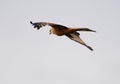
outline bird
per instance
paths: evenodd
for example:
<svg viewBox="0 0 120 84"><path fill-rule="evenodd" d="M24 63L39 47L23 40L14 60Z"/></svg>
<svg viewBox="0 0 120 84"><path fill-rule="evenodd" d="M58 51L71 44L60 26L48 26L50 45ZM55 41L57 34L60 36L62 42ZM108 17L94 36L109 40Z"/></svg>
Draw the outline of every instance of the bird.
<svg viewBox="0 0 120 84"><path fill-rule="evenodd" d="M49 30L49 34L54 34L58 36L66 36L70 39L79 43L85 46L90 50L93 51L93 48L90 46L89 46L81 39L80 34L78 31L84 31L93 32L97 32L94 30L92 30L88 28L73 28L69 27L54 23L46 22L34 22L34 24L31 20L30 22L34 27L35 28L39 29L38 30L43 27L45 26L49 26L52 28Z"/></svg>

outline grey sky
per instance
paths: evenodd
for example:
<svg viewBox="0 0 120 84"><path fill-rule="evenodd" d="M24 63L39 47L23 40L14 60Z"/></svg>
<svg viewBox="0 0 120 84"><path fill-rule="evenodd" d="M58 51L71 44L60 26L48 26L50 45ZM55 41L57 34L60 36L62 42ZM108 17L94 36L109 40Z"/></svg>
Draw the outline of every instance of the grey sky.
<svg viewBox="0 0 120 84"><path fill-rule="evenodd" d="M0 0L0 11L1 9L0 18L0 48L0 84L120 84L120 44L119 46L120 40L120 1L118 0ZM39 30L33 29L33 26L28 22L31 21L35 22L42 21L52 22L62 24L69 27L90 27L88 28L98 31L95 33L85 32L81 32L81 38L89 45L93 47L94 51L92 52L85 47L71 40L64 36L60 37L53 35L49 35L49 27L46 27Z"/></svg>

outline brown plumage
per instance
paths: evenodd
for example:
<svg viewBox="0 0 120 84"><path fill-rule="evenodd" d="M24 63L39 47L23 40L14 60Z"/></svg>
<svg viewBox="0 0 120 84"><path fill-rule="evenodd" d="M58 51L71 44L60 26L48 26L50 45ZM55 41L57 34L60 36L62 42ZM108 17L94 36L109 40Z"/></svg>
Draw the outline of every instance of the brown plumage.
<svg viewBox="0 0 120 84"><path fill-rule="evenodd" d="M33 28L37 28L38 30L42 27L48 25L52 27L53 28L51 28L49 33L52 34L54 34L58 36L63 36L64 35L71 39L72 40L73 40L85 46L91 50L92 51L93 51L92 47L88 46L80 37L79 35L81 35L76 31L85 31L96 32L96 31L86 28L69 28L65 26L57 24L46 22L40 22L32 23L32 21L29 22L35 27Z"/></svg>

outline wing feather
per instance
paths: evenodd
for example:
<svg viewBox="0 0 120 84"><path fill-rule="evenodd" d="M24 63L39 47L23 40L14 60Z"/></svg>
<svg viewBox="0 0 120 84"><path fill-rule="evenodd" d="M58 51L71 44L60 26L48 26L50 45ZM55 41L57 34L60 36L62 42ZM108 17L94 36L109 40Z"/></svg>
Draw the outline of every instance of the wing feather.
<svg viewBox="0 0 120 84"><path fill-rule="evenodd" d="M34 27L35 28L39 29L38 30L42 27L48 25L48 23L46 22L39 22L33 23L31 20L30 22Z"/></svg>
<svg viewBox="0 0 120 84"><path fill-rule="evenodd" d="M37 22L33 23L31 20L30 22L34 27L35 28L39 29L38 30L42 27L48 25L54 28L59 29L67 29L67 27L65 26L53 23L45 22Z"/></svg>
<svg viewBox="0 0 120 84"><path fill-rule="evenodd" d="M87 45L86 44L79 36L79 33L77 32L72 33L67 35L66 36L72 40L73 40L85 46L91 50L92 51L93 51L92 47L91 47Z"/></svg>
<svg viewBox="0 0 120 84"><path fill-rule="evenodd" d="M97 32L94 30L92 30L88 28L70 28L75 30L78 31L86 31L93 32Z"/></svg>

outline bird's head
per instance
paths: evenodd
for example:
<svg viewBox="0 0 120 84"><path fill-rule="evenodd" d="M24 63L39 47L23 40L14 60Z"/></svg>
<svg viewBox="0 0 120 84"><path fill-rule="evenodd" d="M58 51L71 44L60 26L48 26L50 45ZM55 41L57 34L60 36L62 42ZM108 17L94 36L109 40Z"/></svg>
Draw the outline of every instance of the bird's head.
<svg viewBox="0 0 120 84"><path fill-rule="evenodd" d="M54 29L53 28L49 30L49 34L55 34Z"/></svg>
<svg viewBox="0 0 120 84"><path fill-rule="evenodd" d="M49 31L49 35L52 34L52 30L50 29Z"/></svg>

